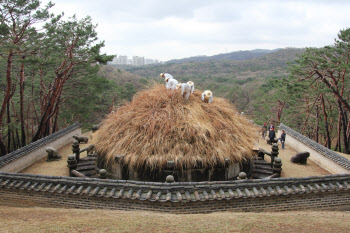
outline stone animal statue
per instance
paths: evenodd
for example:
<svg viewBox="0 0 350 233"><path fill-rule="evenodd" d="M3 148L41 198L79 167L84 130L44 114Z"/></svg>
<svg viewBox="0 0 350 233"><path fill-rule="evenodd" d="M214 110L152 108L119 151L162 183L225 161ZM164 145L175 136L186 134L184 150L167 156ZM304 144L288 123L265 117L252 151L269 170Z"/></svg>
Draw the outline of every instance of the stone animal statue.
<svg viewBox="0 0 350 233"><path fill-rule="evenodd" d="M74 136L72 137L80 143L88 143L88 139L89 141L88 137L84 137Z"/></svg>
<svg viewBox="0 0 350 233"><path fill-rule="evenodd" d="M213 95L211 91L209 90L207 90L203 92L201 96L202 101L206 103L212 103L213 99Z"/></svg>
<svg viewBox="0 0 350 233"><path fill-rule="evenodd" d="M177 86L178 82L177 80L173 78L165 77L166 86L166 90L167 89L175 90L176 88L176 84Z"/></svg>
<svg viewBox="0 0 350 233"><path fill-rule="evenodd" d="M92 129L93 132L97 131L99 129L100 125L99 124L97 125L92 125L91 129Z"/></svg>
<svg viewBox="0 0 350 233"><path fill-rule="evenodd" d="M304 164L308 163L307 162L307 159L310 155L310 153L305 151L306 152L301 152L296 154L296 155L292 157L290 161L293 163Z"/></svg>
<svg viewBox="0 0 350 233"><path fill-rule="evenodd" d="M194 83L191 81L190 81L186 83L181 83L176 85L176 89L180 89L181 87L181 95L186 99L188 99L190 94L192 94L194 91Z"/></svg>
<svg viewBox="0 0 350 233"><path fill-rule="evenodd" d="M61 159L62 157L57 151L56 149L51 147L47 147L46 150L47 154L48 158L47 156L47 161L56 161Z"/></svg>

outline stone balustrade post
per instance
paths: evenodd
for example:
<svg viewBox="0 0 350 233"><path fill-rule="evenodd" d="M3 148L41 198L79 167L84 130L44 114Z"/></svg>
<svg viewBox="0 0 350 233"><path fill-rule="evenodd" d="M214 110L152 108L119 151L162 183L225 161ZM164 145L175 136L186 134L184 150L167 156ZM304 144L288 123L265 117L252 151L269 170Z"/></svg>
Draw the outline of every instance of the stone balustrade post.
<svg viewBox="0 0 350 233"><path fill-rule="evenodd" d="M77 163L76 156L74 155L69 155L67 161L67 166L69 169L69 176L72 176L72 170L75 170L77 167Z"/></svg>
<svg viewBox="0 0 350 233"><path fill-rule="evenodd" d="M282 169L282 167L281 169L282 165L282 162L280 158L275 158L274 162L273 163L273 169L274 173L280 174L279 175L280 177Z"/></svg>
<svg viewBox="0 0 350 233"><path fill-rule="evenodd" d="M76 157L77 162L79 163L80 157L80 153L79 142L76 140L74 140L72 146L72 150Z"/></svg>
<svg viewBox="0 0 350 233"><path fill-rule="evenodd" d="M237 176L237 180L243 180L247 179L247 176L245 172L240 172L238 178Z"/></svg>
<svg viewBox="0 0 350 233"><path fill-rule="evenodd" d="M274 161L277 156L278 158L279 150L278 146L275 142L272 146L271 157L271 163L273 164Z"/></svg>
<svg viewBox="0 0 350 233"><path fill-rule="evenodd" d="M100 169L99 174L99 178L102 179L107 179L107 171L104 169Z"/></svg>

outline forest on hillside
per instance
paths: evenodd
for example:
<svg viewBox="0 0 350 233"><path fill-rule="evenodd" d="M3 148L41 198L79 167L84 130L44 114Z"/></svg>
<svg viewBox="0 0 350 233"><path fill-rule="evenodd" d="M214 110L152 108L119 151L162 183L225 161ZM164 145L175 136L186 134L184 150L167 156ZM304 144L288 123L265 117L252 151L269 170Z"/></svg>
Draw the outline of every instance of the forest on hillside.
<svg viewBox="0 0 350 233"><path fill-rule="evenodd" d="M0 146L1 156L6 154L29 143L44 137L76 121L80 122L87 126L100 121L105 114L117 103L123 100L130 100L135 91L133 86L126 82L118 84L115 80L105 78L98 73L102 65L113 59L114 56L99 53L104 45L104 41L98 41L96 26L90 17L79 19L73 16L63 20L63 13L58 15L51 14L50 9L55 5L49 2L46 6L42 6L40 1L36 0L21 1L11 0L1 1L0 10L0 69L1 73L0 86L2 92L0 100L1 107L0 112Z"/></svg>

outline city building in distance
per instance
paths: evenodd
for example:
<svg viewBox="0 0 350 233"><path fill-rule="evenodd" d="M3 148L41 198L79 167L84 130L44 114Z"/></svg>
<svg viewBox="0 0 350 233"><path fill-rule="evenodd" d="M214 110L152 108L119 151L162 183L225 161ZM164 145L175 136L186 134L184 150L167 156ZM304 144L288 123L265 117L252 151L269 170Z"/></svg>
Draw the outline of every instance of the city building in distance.
<svg viewBox="0 0 350 233"><path fill-rule="evenodd" d="M130 59L127 58L129 57L125 55L121 55L115 57L112 62L111 62L108 64L115 65L124 65L139 66L150 65L154 64L158 64L163 63L156 59L152 59L138 56L134 56Z"/></svg>

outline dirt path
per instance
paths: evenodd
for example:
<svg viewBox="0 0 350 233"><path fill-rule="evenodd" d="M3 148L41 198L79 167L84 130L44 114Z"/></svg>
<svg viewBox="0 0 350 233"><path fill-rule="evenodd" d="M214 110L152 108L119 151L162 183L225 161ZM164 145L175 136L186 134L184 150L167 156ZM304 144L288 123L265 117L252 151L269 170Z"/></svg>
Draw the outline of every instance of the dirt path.
<svg viewBox="0 0 350 233"><path fill-rule="evenodd" d="M64 147L58 150L59 153L62 157L62 159L58 161L46 162L46 157L42 159L34 164L21 171L20 173L35 174L54 176L69 176L69 170L67 166L67 160L69 155L73 154L72 150L72 146L73 145L69 144ZM80 144L81 149L91 144L87 143L89 144ZM87 156L85 151L79 156L82 158ZM85 136L89 137L91 133L89 132L82 135Z"/></svg>
<svg viewBox="0 0 350 233"><path fill-rule="evenodd" d="M290 158L299 152L288 146L287 142L286 141L285 148L286 149L281 149L281 144L277 144L279 145L279 157L281 158L282 162L282 172L281 176L284 177L304 177L313 176L326 175L330 174L328 171L320 167L309 159L306 165L300 165L290 162ZM259 141L258 145L255 147L261 148L269 152L271 152L271 145L268 145L265 140L264 140L260 138ZM269 156L265 156L265 160L267 161L271 161Z"/></svg>
<svg viewBox="0 0 350 233"><path fill-rule="evenodd" d="M302 177L324 175L330 174L329 172L320 167L310 160L308 160L308 165L300 165L294 164L290 162L290 158L298 152L286 144L285 148L283 151L279 143L280 152L279 156L282 160L282 177ZM46 157L21 172L22 173L37 174L55 176L68 176L69 172L67 166L67 159L70 154L72 154L72 148L70 144L58 150L62 157L61 161L46 162ZM260 138L259 143L255 146L271 152L271 145L268 145L265 141ZM81 144L80 147L81 148L88 146L90 144ZM91 132L89 132L84 135L91 137ZM86 157L86 151L80 156L82 157ZM270 161L268 155L265 158L266 161Z"/></svg>

